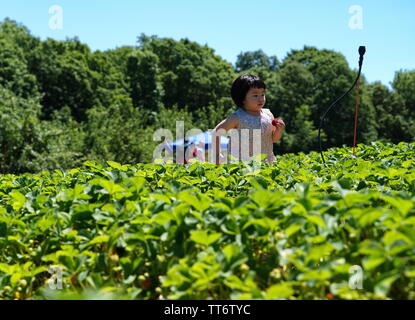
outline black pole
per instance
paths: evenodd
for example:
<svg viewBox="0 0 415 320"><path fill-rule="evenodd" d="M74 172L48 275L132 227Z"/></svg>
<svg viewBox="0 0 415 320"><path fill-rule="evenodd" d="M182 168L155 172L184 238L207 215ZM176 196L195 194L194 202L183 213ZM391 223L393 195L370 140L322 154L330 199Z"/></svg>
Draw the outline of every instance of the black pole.
<svg viewBox="0 0 415 320"><path fill-rule="evenodd" d="M326 165L322 151L321 142L320 132L323 125L323 122L325 117L332 107L334 106L342 99L353 89L357 82L360 77L362 66L363 61L363 57L366 51L365 46L360 46L358 51L360 56L359 59L359 67L358 74L353 84L349 90L343 94L332 103L327 109L321 118L318 132L318 136L320 152L324 165Z"/></svg>

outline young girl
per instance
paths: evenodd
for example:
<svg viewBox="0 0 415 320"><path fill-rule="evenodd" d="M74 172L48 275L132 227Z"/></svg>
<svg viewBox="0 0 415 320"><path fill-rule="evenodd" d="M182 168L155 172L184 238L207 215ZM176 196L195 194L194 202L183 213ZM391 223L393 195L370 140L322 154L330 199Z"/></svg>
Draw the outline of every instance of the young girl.
<svg viewBox="0 0 415 320"><path fill-rule="evenodd" d="M266 155L265 161L271 162L276 160L273 150L273 144L281 139L285 124L282 120L277 120L273 122L274 117L269 109L262 109L266 102L265 95L266 84L257 76L250 74L245 74L240 76L233 82L231 90L231 96L233 100L238 107L238 110L234 112L216 126L212 134L221 135L224 131L228 132L231 128L237 130L239 141L239 146L237 142L232 148L232 137L228 146L228 158L230 154L238 160L244 161L249 159L246 158L246 154L243 150L249 147L249 158L256 156L253 153L254 145L261 150L260 153ZM218 159L223 156L219 154L219 137L216 135L216 164L223 162ZM241 134L243 129L249 129L249 141L245 140L246 135ZM260 130L260 137L254 134L254 128Z"/></svg>

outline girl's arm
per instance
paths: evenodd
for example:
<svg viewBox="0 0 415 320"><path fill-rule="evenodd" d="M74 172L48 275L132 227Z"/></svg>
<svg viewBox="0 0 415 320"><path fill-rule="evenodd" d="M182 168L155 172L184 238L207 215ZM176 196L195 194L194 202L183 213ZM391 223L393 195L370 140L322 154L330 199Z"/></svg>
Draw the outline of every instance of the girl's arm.
<svg viewBox="0 0 415 320"><path fill-rule="evenodd" d="M272 139L273 143L274 143L280 140L282 136L283 132L285 128L285 123L280 119L281 124L277 125L277 127L273 126L272 131ZM271 120L274 119L274 115L272 113L269 109L265 109L271 117Z"/></svg>
<svg viewBox="0 0 415 320"><path fill-rule="evenodd" d="M274 143L280 140L282 136L283 132L285 128L285 123L280 118L280 123L273 127L272 135L272 139L273 143Z"/></svg>
<svg viewBox="0 0 415 320"><path fill-rule="evenodd" d="M215 144L216 146L215 151L215 161L216 165L219 165L220 142L220 136L222 135L229 130L233 128L237 128L239 124L239 121L237 117L231 115L219 123L212 132L212 138L216 139Z"/></svg>

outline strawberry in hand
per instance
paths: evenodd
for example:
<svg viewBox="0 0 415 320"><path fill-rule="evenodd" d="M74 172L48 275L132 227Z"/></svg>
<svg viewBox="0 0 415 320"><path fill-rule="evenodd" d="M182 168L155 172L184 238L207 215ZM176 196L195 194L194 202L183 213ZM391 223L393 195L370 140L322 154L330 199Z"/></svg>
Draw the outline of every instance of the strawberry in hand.
<svg viewBox="0 0 415 320"><path fill-rule="evenodd" d="M285 127L285 122L284 124L283 120L277 119L273 119L272 121L272 125L276 127Z"/></svg>
<svg viewBox="0 0 415 320"><path fill-rule="evenodd" d="M273 119L272 121L272 125L276 128L272 128L272 140L274 143L280 140L282 136L283 132L285 128L285 124L283 120L279 119Z"/></svg>

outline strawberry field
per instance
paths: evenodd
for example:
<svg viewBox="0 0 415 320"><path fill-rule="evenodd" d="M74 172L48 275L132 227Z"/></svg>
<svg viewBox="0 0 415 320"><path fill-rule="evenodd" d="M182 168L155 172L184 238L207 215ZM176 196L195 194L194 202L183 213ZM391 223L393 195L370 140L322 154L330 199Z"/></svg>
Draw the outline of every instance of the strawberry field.
<svg viewBox="0 0 415 320"><path fill-rule="evenodd" d="M0 299L67 299L71 298L150 299L415 299L415 143L389 144L378 142L370 145L359 145L355 157L349 148L334 148L324 153L327 167L323 166L319 153L278 155L275 163L262 165L259 171L252 171L242 163L217 166L209 163L196 163L188 165L162 164L123 165L109 161L105 163L85 162L83 167L67 171L41 172L37 174L0 175ZM355 277L357 271L361 276L361 286L353 286Z"/></svg>

